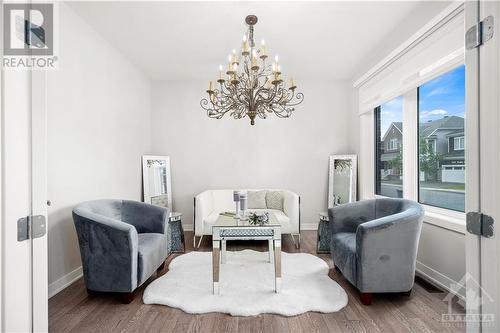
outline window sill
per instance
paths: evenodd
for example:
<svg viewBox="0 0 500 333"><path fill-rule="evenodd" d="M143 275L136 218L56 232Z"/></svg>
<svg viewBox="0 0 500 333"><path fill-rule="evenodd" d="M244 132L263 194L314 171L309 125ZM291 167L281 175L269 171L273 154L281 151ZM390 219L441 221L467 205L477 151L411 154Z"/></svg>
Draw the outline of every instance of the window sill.
<svg viewBox="0 0 500 333"><path fill-rule="evenodd" d="M424 222L430 224L446 229L465 235L466 231L466 220L465 213L457 212L435 207L423 205L425 212Z"/></svg>

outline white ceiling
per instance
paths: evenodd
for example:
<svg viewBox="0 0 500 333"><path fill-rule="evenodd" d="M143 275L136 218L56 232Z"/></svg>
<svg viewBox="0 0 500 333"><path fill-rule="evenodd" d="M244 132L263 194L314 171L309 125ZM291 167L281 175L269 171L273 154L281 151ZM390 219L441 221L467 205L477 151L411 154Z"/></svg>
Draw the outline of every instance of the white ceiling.
<svg viewBox="0 0 500 333"><path fill-rule="evenodd" d="M149 76L152 80L171 80L215 78L219 64L226 64L227 54L234 48L238 49L245 29L244 19L247 14L257 14L259 21L255 28L256 42L265 39L270 55L279 54L283 72L298 79L313 78L351 79L381 45L417 10L430 4L426 2L376 2L76 2L72 2L71 7L88 22L106 39Z"/></svg>

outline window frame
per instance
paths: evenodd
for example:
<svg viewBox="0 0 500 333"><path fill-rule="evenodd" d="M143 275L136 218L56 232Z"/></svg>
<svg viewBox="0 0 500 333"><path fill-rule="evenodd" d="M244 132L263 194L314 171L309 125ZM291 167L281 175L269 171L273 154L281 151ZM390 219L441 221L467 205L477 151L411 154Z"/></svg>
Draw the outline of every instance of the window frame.
<svg viewBox="0 0 500 333"><path fill-rule="evenodd" d="M420 179L419 156L419 98L418 86L397 95L403 97L403 141L402 145L403 155L403 198L419 202L419 183ZM426 222L441 227L460 233L465 233L465 225L466 213L444 208L421 203L425 210ZM370 136L372 139L373 162L370 164L371 172L374 177L373 182L374 186L371 191L369 184L361 189L365 196L371 193L369 196L376 198L386 198L386 196L380 195L380 189L376 189L379 182L379 176L377 170L377 162L379 158L377 154L377 147L376 143L380 133L377 132L377 126L379 122L380 105L373 108L370 114L373 132ZM435 70L432 75L428 75L419 85L420 86L444 74L464 65L464 62L457 62L452 66L443 66Z"/></svg>
<svg viewBox="0 0 500 333"><path fill-rule="evenodd" d="M381 149L380 145L378 141L380 137L381 133L380 124L380 120L381 106L377 106L374 110L374 142L373 146L374 150L374 169L373 167L374 175L374 195L380 195L381 185L381 179L379 169L379 165L378 165L381 155Z"/></svg>
<svg viewBox="0 0 500 333"><path fill-rule="evenodd" d="M417 158L416 156L417 170L418 170L417 175L416 201L426 207L432 207L438 209L438 212L449 215L451 211L452 212L463 214L463 218L465 219L465 204L464 207L464 211L441 207L430 203L425 203L421 202L420 189L420 181L421 177L420 168L420 102L420 87L433 80L441 76L451 72L465 65L464 64L460 64L452 68L445 70L437 74L433 77L420 84L419 86L415 88L417 91L417 117L416 121L417 133L416 139L417 143ZM436 152L437 141L434 139L435 143L434 148L434 152ZM465 135L461 136L464 140L464 147L465 145ZM450 152L449 146L450 144L448 138L448 152ZM454 140L454 145L453 149L455 152L455 137Z"/></svg>

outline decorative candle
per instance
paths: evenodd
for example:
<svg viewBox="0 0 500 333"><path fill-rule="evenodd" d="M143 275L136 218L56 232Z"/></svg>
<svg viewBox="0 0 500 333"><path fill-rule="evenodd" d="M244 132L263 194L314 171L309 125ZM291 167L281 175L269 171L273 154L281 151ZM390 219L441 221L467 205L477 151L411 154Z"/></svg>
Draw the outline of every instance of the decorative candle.
<svg viewBox="0 0 500 333"><path fill-rule="evenodd" d="M258 67L257 62L257 55L255 49L252 54L252 56L251 63L252 67Z"/></svg>
<svg viewBox="0 0 500 333"><path fill-rule="evenodd" d="M240 208L243 212L244 211L247 209L247 194L245 193L240 193Z"/></svg>
<svg viewBox="0 0 500 333"><path fill-rule="evenodd" d="M249 46L246 35L244 35L243 38L243 45L242 50L243 48L242 53L244 55L248 55L249 51Z"/></svg>
<svg viewBox="0 0 500 333"><path fill-rule="evenodd" d="M223 66L221 65L219 65L219 80L223 80Z"/></svg>
<svg viewBox="0 0 500 333"><path fill-rule="evenodd" d="M240 200L240 192L238 191L233 191L233 201L235 202L239 202Z"/></svg>
<svg viewBox="0 0 500 333"><path fill-rule="evenodd" d="M232 59L233 63L237 63L238 61L238 57L235 49L233 49L232 51L233 55L232 53Z"/></svg>

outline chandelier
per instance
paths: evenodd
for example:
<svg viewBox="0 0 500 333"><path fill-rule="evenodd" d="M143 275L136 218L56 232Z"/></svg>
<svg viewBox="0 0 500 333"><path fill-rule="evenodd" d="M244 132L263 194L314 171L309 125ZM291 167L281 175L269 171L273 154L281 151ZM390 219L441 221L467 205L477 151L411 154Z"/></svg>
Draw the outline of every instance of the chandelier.
<svg viewBox="0 0 500 333"><path fill-rule="evenodd" d="M256 115L265 120L266 116L273 113L280 118L286 118L290 117L296 106L302 102L304 98L303 93L296 93L296 85L294 79L290 78L287 86L282 77L281 66L277 55L272 65L267 63L268 56L264 39L258 49L255 45L254 38L254 26L258 20L256 15L248 15L245 21L248 25L248 30L243 37L241 49L238 54L235 48L228 57L228 64L225 73L222 65L219 66L219 74L216 83L209 81L208 90L208 99L202 99L200 104L210 118L220 119L227 113L235 119L249 117L251 125L255 125Z"/></svg>

